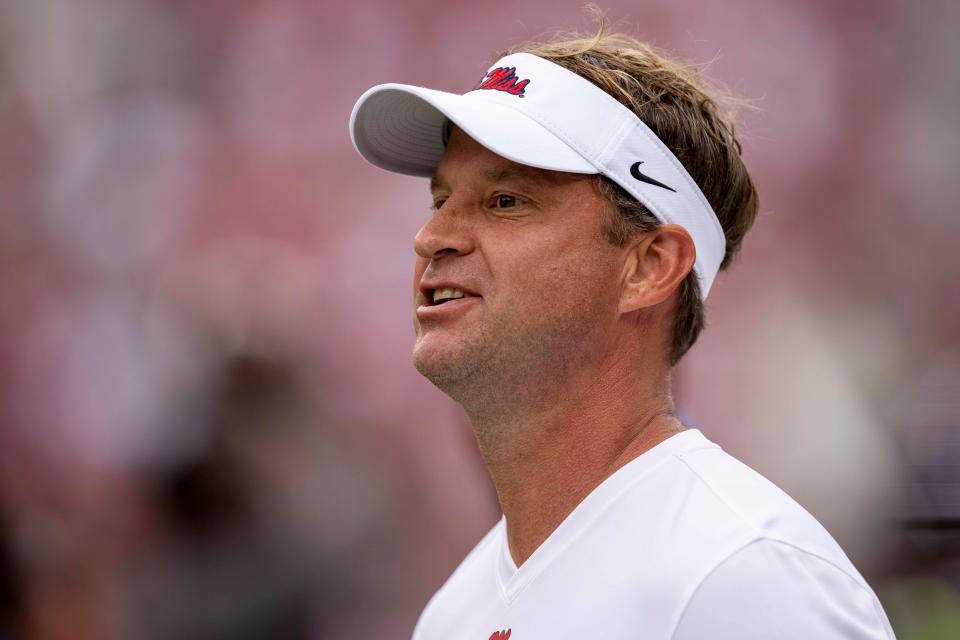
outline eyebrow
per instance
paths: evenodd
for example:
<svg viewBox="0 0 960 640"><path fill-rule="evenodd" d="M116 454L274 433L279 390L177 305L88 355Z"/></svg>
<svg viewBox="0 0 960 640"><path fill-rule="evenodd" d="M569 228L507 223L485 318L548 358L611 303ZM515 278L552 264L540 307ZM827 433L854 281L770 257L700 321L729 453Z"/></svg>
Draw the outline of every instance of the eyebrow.
<svg viewBox="0 0 960 640"><path fill-rule="evenodd" d="M545 182L544 178L530 171L512 167L503 167L484 171L480 174L487 182L494 183L510 179L519 178L527 179L538 183ZM447 186L446 180L438 174L430 177L430 188L431 192L441 189Z"/></svg>

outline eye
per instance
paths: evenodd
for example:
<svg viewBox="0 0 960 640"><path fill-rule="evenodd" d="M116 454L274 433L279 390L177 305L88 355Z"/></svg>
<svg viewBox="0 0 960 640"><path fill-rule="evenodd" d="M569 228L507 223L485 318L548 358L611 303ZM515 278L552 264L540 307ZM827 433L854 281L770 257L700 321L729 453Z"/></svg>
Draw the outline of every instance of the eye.
<svg viewBox="0 0 960 640"><path fill-rule="evenodd" d="M497 208L511 208L519 205L521 201L518 197L505 194L496 195L493 201L493 205Z"/></svg>
<svg viewBox="0 0 960 640"><path fill-rule="evenodd" d="M437 198L433 201L432 208L434 210L439 210L443 205L446 201L446 198Z"/></svg>

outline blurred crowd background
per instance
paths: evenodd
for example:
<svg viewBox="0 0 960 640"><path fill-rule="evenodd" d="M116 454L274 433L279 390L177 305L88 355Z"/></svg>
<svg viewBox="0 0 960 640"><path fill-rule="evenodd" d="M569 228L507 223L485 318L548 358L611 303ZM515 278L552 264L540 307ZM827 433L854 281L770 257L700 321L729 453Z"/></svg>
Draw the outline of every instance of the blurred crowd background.
<svg viewBox="0 0 960 640"><path fill-rule="evenodd" d="M468 426L458 407L420 378L410 365L412 237L429 213L426 181L388 174L365 164L352 150L346 124L355 98L376 82L399 81L464 92L505 47L561 29L595 29L581 2L424 0L406 2L255 0L1 0L0 5L0 639L343 639L408 637L424 602L500 514ZM710 326L676 373L676 397L683 419L784 487L825 524L876 589L901 640L960 638L960 215L956 164L960 146L960 4L952 0L652 0L603 2L614 29L627 31L688 60L706 63L705 73L759 107L742 115L739 130L760 191L762 213L734 270L719 278L708 304Z"/></svg>

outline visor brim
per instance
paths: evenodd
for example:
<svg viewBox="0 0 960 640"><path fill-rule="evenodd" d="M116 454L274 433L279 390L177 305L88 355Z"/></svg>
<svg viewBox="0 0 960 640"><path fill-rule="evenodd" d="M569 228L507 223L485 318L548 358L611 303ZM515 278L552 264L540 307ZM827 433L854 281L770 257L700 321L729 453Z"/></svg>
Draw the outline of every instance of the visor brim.
<svg viewBox="0 0 960 640"><path fill-rule="evenodd" d="M356 150L371 164L393 172L409 175L429 177L435 174L445 149L443 131L448 120L489 150L509 160L525 165L549 170L588 174L599 173L598 169L540 124L519 111L485 100L470 99L465 96L403 84L384 84L370 89L358 101L351 115L350 126L351 137Z"/></svg>

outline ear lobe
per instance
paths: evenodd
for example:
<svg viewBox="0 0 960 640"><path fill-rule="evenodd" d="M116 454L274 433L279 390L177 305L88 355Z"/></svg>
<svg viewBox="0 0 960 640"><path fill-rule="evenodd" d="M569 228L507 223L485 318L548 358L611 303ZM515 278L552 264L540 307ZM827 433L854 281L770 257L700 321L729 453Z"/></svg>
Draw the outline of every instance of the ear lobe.
<svg viewBox="0 0 960 640"><path fill-rule="evenodd" d="M696 259L696 250L692 239L686 229L676 224L667 224L638 236L628 250L623 272L620 306L620 313L628 313L657 305L669 298L692 269Z"/></svg>

